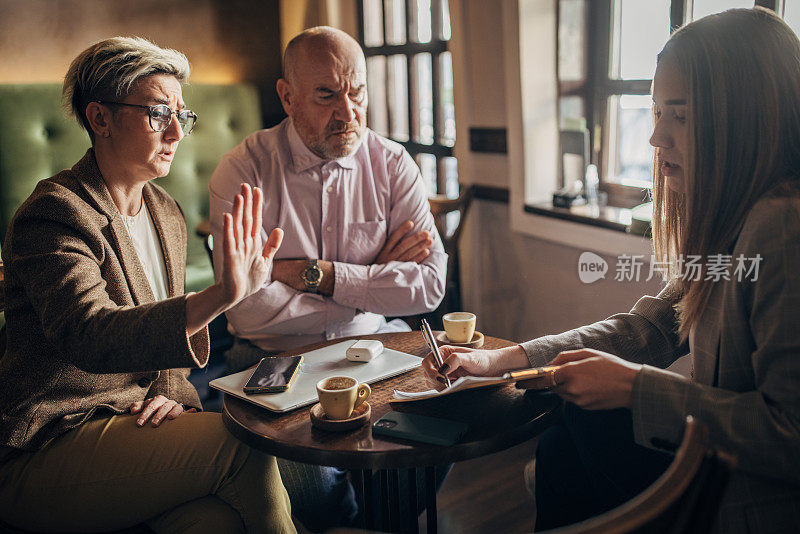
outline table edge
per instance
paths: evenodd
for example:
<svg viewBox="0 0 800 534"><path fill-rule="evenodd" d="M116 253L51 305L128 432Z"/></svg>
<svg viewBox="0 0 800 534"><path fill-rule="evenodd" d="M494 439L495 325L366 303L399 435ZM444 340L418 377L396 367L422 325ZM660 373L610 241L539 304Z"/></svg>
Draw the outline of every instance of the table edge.
<svg viewBox="0 0 800 534"><path fill-rule="evenodd" d="M231 415L226 406L228 395L224 396L222 416L224 425L235 437L253 448L280 458L309 464L331 466L347 469L391 469L417 467L428 465L442 465L484 456L513 447L538 435L560 417L563 401L554 395L548 399L553 405L541 414L527 422L501 434L497 434L486 440L461 443L451 446L441 448L441 455L435 454L436 449L427 449L423 452L432 459L423 463L415 460L412 448L406 452L390 451L347 451L307 448L300 448L266 439L251 432L246 426ZM239 402L243 401L230 397Z"/></svg>

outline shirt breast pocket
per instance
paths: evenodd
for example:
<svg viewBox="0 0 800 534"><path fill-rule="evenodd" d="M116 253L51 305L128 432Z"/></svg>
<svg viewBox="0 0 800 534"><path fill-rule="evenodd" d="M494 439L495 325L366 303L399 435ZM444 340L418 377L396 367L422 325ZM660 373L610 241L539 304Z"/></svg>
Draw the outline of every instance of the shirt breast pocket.
<svg viewBox="0 0 800 534"><path fill-rule="evenodd" d="M345 252L343 261L350 263L365 265L370 264L375 259L385 243L387 238L386 233L387 223L384 218L383 220L368 221L362 222L351 222L348 226L347 237L345 241Z"/></svg>

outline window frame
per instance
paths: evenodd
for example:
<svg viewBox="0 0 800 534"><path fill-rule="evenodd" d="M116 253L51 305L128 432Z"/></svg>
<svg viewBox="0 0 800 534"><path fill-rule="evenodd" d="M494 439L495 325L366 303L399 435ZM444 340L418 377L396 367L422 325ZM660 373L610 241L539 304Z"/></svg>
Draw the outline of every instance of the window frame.
<svg viewBox="0 0 800 534"><path fill-rule="evenodd" d="M582 99L589 139L589 162L597 166L600 179L600 189L608 195L608 206L629 208L648 200L650 186L639 186L621 183L609 176L608 168L610 144L609 98L620 95L649 95L653 79L626 80L614 79L609 76L612 38L614 27L614 0L585 0L584 27L584 79L577 81L561 81L557 61L558 99L575 95ZM693 10L693 0L670 0L670 32L674 31L688 21L686 16ZM768 8L783 16L784 0L754 0L754 5ZM556 0L557 25L561 15L561 2Z"/></svg>
<svg viewBox="0 0 800 534"><path fill-rule="evenodd" d="M442 14L442 5L444 0L431 0L431 41L426 43L415 42L411 39L412 21L415 17L416 0L403 0L406 7L405 44L395 45L384 44L380 46L366 46L365 41L365 17L364 0L358 0L357 4L358 16L358 39L366 58L383 55L388 62L389 56L402 55L406 56L407 72L407 84L409 140L402 140L391 137L391 114L388 113L389 129L388 138L402 145L416 161L419 154L432 154L436 159L436 194L446 194L446 171L445 158L454 157L453 147L441 143L444 119L441 104L441 85L442 77L440 55L448 50L448 40L442 39L444 21ZM433 144L425 144L414 141L415 107L416 76L414 72L413 57L422 53L431 53L431 71L433 122ZM381 0L381 18L384 34L386 26L386 15L385 2ZM388 109L388 97L386 104Z"/></svg>

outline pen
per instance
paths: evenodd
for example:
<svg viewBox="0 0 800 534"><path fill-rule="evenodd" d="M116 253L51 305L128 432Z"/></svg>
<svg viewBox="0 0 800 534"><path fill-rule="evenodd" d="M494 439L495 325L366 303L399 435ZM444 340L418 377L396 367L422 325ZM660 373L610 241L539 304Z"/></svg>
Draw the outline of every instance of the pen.
<svg viewBox="0 0 800 534"><path fill-rule="evenodd" d="M440 353L431 329L428 323L425 319L422 319L421 329L428 345L434 356L437 365L440 369L444 364L443 360ZM447 375L442 375L448 388L451 386L451 381Z"/></svg>
<svg viewBox="0 0 800 534"><path fill-rule="evenodd" d="M557 366L545 366L543 367L532 368L516 371L506 372L503 376L504 379L522 380L535 378L551 374L559 367Z"/></svg>

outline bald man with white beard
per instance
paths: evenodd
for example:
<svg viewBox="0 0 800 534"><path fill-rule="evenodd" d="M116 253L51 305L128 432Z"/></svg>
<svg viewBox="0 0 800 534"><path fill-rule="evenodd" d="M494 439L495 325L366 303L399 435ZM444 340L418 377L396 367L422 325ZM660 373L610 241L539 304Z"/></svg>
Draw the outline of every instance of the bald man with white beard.
<svg viewBox="0 0 800 534"><path fill-rule="evenodd" d="M231 195L242 181L263 188L265 201L263 217L265 230L279 224L287 236L274 262L267 286L226 313L234 335L266 351L281 351L335 338L398 330L398 321L387 324L384 316L408 316L434 311L444 294L447 257L435 226L418 166L401 145L377 135L366 127L367 92L365 59L360 47L349 35L330 27L308 29L290 41L285 54L285 76L276 85L288 118L274 128L253 133L224 157L210 181L211 219L215 240L222 237L222 214L229 208ZM258 360L240 349L229 354L230 370L245 368ZM222 255L215 253L215 265Z"/></svg>
<svg viewBox="0 0 800 534"><path fill-rule="evenodd" d="M273 128L253 133L223 158L209 184L212 232L216 241L222 238L222 218L243 181L264 191L263 232L278 226L285 231L284 243L274 259L267 285L226 313L235 342L225 356L231 372L251 366L262 357L312 343L348 336L410 330L399 318L388 323L384 316L415 315L435 310L444 295L447 257L433 220L419 168L402 146L366 128L367 93L366 64L363 52L356 41L341 30L321 26L303 32L289 42L284 57L284 77L277 82L277 90L288 118ZM350 522L353 507L335 504L339 498L350 503L352 490L342 470L308 466L278 460L283 479L292 500L293 512L312 529ZM305 488L315 476L319 492L299 491L293 479L301 479ZM220 263L222 254L214 250L215 267Z"/></svg>

